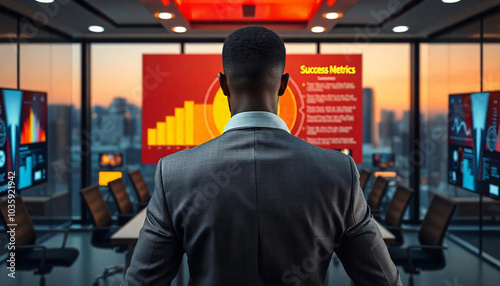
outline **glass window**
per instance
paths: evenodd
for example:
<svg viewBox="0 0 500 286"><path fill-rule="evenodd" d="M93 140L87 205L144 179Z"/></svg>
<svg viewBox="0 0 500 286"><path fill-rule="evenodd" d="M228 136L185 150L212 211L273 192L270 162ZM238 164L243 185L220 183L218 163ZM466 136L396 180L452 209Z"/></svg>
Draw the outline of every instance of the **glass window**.
<svg viewBox="0 0 500 286"><path fill-rule="evenodd" d="M0 39L2 39L0 42L0 87L7 88L17 88L17 45L16 41L17 35L17 19L13 17L0 13Z"/></svg>
<svg viewBox="0 0 500 286"><path fill-rule="evenodd" d="M485 19L483 23L484 27L484 32L483 36L485 41L483 47L483 91L500 91L500 13L496 13L496 14ZM484 221L483 242L483 249L485 253L492 256L498 260L500 260L500 249L498 246L498 239L500 236L500 224L499 220L500 212L500 200L495 200L485 197L483 200L483 217Z"/></svg>
<svg viewBox="0 0 500 286"><path fill-rule="evenodd" d="M449 94L481 92L480 79L480 48L479 38L480 26L478 21L453 31L436 39L436 43L422 44L421 63L421 146L424 153L423 162L421 168L420 216L422 220L426 213L432 198L436 194L455 199L457 203L457 208L450 227L450 232L454 238L461 239L477 247L479 243L478 235L479 201L478 195L448 183L448 135L449 131L448 122Z"/></svg>
<svg viewBox="0 0 500 286"><path fill-rule="evenodd" d="M76 44L46 44L25 42L20 44L20 88L26 90L47 92L48 114L48 180L46 184L38 185L22 191L23 199L30 210L33 218L49 219L55 222L60 219L66 220L75 214L74 206L79 209L80 160L78 155L80 126L76 119L79 118L80 90L80 46Z"/></svg>
<svg viewBox="0 0 500 286"><path fill-rule="evenodd" d="M111 174L102 172L117 172L123 178L132 201L137 201L137 196L134 191L127 173L133 170L139 169L144 177L150 192L153 191L154 172L157 165L142 165L141 160L142 88L142 54L179 54L181 49L180 44L91 44L91 102L92 106L91 133L92 137L91 170L91 184L102 184L102 189L105 199L108 200L111 213L117 213L116 205L109 195L106 183L106 175ZM99 156L105 154L119 154L123 160L119 167L107 167L99 164Z"/></svg>
<svg viewBox="0 0 500 286"><path fill-rule="evenodd" d="M370 190L373 177L379 175L386 177L390 180L390 187L383 201L382 207L386 207L395 190L396 183L408 186L410 172L408 164L409 142L410 75L410 44L358 44L354 43L348 44L325 43L320 46L321 54L362 54L363 63L363 162L357 167L372 170L372 178L365 189ZM384 154L393 154L394 165L387 167L377 164L377 157Z"/></svg>

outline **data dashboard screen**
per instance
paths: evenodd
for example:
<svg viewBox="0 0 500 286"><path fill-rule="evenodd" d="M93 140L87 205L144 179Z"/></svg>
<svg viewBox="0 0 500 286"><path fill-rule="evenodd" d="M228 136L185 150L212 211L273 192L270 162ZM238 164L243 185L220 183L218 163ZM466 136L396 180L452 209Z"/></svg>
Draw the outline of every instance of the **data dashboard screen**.
<svg viewBox="0 0 500 286"><path fill-rule="evenodd" d="M16 190L24 189L47 181L48 164L47 161L47 110L47 94L43 92L38 92L4 89L0 89L0 195L5 193L9 187L9 181L13 181L10 185L15 185Z"/></svg>
<svg viewBox="0 0 500 286"><path fill-rule="evenodd" d="M500 92L491 92L455 94L449 96L449 110L448 117L449 121L448 138L448 179L449 183L468 190L496 198L500 198L499 188L500 184L500 142L499 138L500 124L499 110L500 106Z"/></svg>

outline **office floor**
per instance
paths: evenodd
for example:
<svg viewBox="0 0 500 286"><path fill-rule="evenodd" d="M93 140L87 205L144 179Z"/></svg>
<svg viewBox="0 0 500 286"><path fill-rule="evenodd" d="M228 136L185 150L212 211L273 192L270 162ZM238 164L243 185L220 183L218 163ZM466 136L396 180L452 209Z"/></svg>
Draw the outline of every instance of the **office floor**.
<svg viewBox="0 0 500 286"><path fill-rule="evenodd" d="M430 272L424 272L419 275L415 276L415 285L472 286L482 286L497 285L500 280L500 270L481 260L477 257L453 242L446 238L445 243L449 248L447 255L448 266L445 270ZM74 265L69 268L55 268L46 278L46 286L91 286L94 277L102 273L103 267L124 263L125 255L115 253L110 250L95 249L89 245L90 237L89 233L70 233L67 243L67 247L74 247L80 249L80 255ZM0 286L38 286L38 276L34 276L31 272L16 272L16 279L8 278L5 263L0 264ZM331 263L327 276L325 285L350 286L351 283L341 264L335 265ZM118 286L124 278L120 273L108 279L107 283L101 283L100 285ZM48 246L59 246L63 235L56 235L43 243ZM176 281L171 285L187 285L189 275L185 264L183 278L180 284ZM406 286L409 278L405 273L401 273L403 282ZM405 239L409 243L414 243L415 237L411 234Z"/></svg>
<svg viewBox="0 0 500 286"><path fill-rule="evenodd" d="M483 251L500 261L500 228L496 228L494 229L487 229L483 230ZM464 240L472 245L477 248L479 248L479 240L480 242L479 232L474 230L475 231L452 231L452 233L462 240Z"/></svg>

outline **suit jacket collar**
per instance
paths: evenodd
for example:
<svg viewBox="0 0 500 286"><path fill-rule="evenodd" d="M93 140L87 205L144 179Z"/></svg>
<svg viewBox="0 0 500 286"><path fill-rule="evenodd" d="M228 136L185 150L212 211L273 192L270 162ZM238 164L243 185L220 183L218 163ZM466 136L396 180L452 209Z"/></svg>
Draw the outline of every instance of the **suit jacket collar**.
<svg viewBox="0 0 500 286"><path fill-rule="evenodd" d="M286 124L280 117L273 113L264 111L249 111L245 112L242 112L235 115L230 119L225 128L223 133L230 130L242 128L257 127L272 128L281 129L289 133L290 132Z"/></svg>

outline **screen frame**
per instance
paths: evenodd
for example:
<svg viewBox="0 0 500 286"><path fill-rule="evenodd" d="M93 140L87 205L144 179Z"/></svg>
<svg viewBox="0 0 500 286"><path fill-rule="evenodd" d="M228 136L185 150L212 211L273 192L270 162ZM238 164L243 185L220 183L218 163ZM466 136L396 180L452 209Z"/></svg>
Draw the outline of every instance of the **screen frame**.
<svg viewBox="0 0 500 286"><path fill-rule="evenodd" d="M47 167L46 178L43 180L36 183L33 182L29 187L20 188L16 185L15 189L15 193L18 194L19 192L43 185L48 183L49 179L49 150L50 149L48 144L49 138L49 129L50 131L49 122L49 104L48 100L49 96L47 91L32 90L11 88L0 87L0 92L3 92L5 90L15 91L19 91L23 93L23 97L25 92L30 93L40 93L45 95L47 107L46 118L46 139L45 143L46 145ZM0 192L0 197L8 196L10 190L5 190L7 191ZM16 175L17 177L17 172Z"/></svg>

